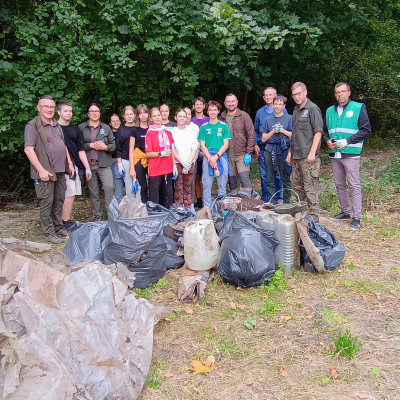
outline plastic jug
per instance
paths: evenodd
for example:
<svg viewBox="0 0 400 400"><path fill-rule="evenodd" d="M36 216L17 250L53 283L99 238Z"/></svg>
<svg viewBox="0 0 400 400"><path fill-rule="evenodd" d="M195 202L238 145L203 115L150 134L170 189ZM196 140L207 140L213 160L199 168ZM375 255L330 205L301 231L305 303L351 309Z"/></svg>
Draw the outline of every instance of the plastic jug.
<svg viewBox="0 0 400 400"><path fill-rule="evenodd" d="M291 273L294 269L294 267L300 265L298 241L298 231L295 222L295 218L290 215L284 214L279 214L272 210L263 210L256 214L256 218L255 223L263 229L272 230L279 241L279 244L275 250L275 254L276 262L285 266L284 273L287 274Z"/></svg>
<svg viewBox="0 0 400 400"><path fill-rule="evenodd" d="M209 220L199 220L190 225L187 226L184 231L184 257L187 267L192 270L205 271L217 266L220 256L220 250L219 239L215 230L213 221Z"/></svg>

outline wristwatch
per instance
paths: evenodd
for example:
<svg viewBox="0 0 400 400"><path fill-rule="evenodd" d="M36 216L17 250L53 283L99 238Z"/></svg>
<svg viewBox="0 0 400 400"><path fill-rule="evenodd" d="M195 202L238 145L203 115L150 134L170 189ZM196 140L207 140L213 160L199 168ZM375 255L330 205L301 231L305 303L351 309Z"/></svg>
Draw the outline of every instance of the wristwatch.
<svg viewBox="0 0 400 400"><path fill-rule="evenodd" d="M158 157L162 157L162 153L160 152L158 152Z"/></svg>
<svg viewBox="0 0 400 400"><path fill-rule="evenodd" d="M72 162L68 162L68 165L73 165L73 163Z"/></svg>

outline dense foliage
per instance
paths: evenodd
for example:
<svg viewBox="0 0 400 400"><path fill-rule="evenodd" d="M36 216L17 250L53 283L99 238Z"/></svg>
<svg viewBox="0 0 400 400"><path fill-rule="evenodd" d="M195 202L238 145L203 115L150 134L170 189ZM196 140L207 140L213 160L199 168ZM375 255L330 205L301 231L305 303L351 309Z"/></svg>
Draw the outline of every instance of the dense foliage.
<svg viewBox="0 0 400 400"><path fill-rule="evenodd" d="M0 144L2 151L9 155L21 149L24 124L35 115L35 105L40 94L51 94L56 100L67 99L74 103L77 124L83 120L85 103L98 100L109 113L119 111L127 104L170 102L174 106L188 104L195 95L222 100L228 91L240 94L240 105L253 115L262 102L261 95L264 87L272 85L286 95L290 94L290 84L301 79L308 85L310 97L324 109L333 102L333 84L339 80L349 81L356 98L362 95L366 101L376 130L386 131L400 126L399 108L400 64L399 2L394 0L316 0L312 2L303 0L236 0L195 2L186 0L68 0L49 1L33 0L3 0L0 10Z"/></svg>

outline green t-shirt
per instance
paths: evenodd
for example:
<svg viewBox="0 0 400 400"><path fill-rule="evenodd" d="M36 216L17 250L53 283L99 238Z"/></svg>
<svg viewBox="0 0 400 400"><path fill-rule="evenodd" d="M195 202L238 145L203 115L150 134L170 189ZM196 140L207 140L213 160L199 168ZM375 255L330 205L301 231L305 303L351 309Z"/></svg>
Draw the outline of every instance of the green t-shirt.
<svg viewBox="0 0 400 400"><path fill-rule="evenodd" d="M218 121L215 125L208 122L200 127L199 135L197 140L205 142L205 145L208 150L212 150L217 151L223 146L223 139L231 139L231 137L228 125L224 122Z"/></svg>

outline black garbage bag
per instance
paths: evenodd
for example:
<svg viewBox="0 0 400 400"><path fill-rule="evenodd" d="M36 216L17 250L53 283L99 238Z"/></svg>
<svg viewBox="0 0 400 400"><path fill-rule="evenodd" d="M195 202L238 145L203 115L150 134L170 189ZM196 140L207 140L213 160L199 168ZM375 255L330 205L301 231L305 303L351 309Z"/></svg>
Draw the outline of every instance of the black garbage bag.
<svg viewBox="0 0 400 400"><path fill-rule="evenodd" d="M221 241L221 257L218 266L218 271L223 281L238 286L245 287L256 286L267 283L275 271L276 264L274 252L279 243L273 232L261 228L236 211L231 210L228 214L224 225L219 233Z"/></svg>
<svg viewBox="0 0 400 400"><path fill-rule="evenodd" d="M214 221L218 218L221 207L222 202L225 197L226 196L217 196L212 202L210 208L211 213Z"/></svg>
<svg viewBox="0 0 400 400"><path fill-rule="evenodd" d="M170 210L157 203L149 201L145 204L150 215L161 214L166 214L165 225L169 224L170 225L175 225L179 222L186 220L191 220L196 219L196 213L190 210L185 207L174 204L171 205Z"/></svg>
<svg viewBox="0 0 400 400"><path fill-rule="evenodd" d="M108 208L108 218L109 233L104 243L104 262L107 264L121 262L127 266L130 271L136 272L134 286L136 288L144 288L156 282L165 275L166 271L165 261L167 252L167 245L163 233L163 228L167 215L164 213L160 213L143 218L121 218L120 212L115 197Z"/></svg>
<svg viewBox="0 0 400 400"><path fill-rule="evenodd" d="M309 235L313 243L319 250L323 260L325 269L332 270L340 265L344 258L346 250L344 245L336 240L335 236L333 234L328 228L321 224L314 221L310 216L306 216L309 225L308 230ZM300 238L299 237L300 259L301 264L310 267L312 263L306 251Z"/></svg>
<svg viewBox="0 0 400 400"><path fill-rule="evenodd" d="M103 262L104 260L103 254L104 242L109 232L107 221L102 221L83 223L76 221L72 227L68 231L69 235L69 239L63 251L63 253L67 255L70 260L71 265L74 265L84 261L88 261L94 259Z"/></svg>
<svg viewBox="0 0 400 400"><path fill-rule="evenodd" d="M165 236L165 240L167 244L167 253L165 262L167 270L174 269L181 267L184 263L184 258L183 254L182 256L177 255L178 248L178 244L175 240Z"/></svg>

